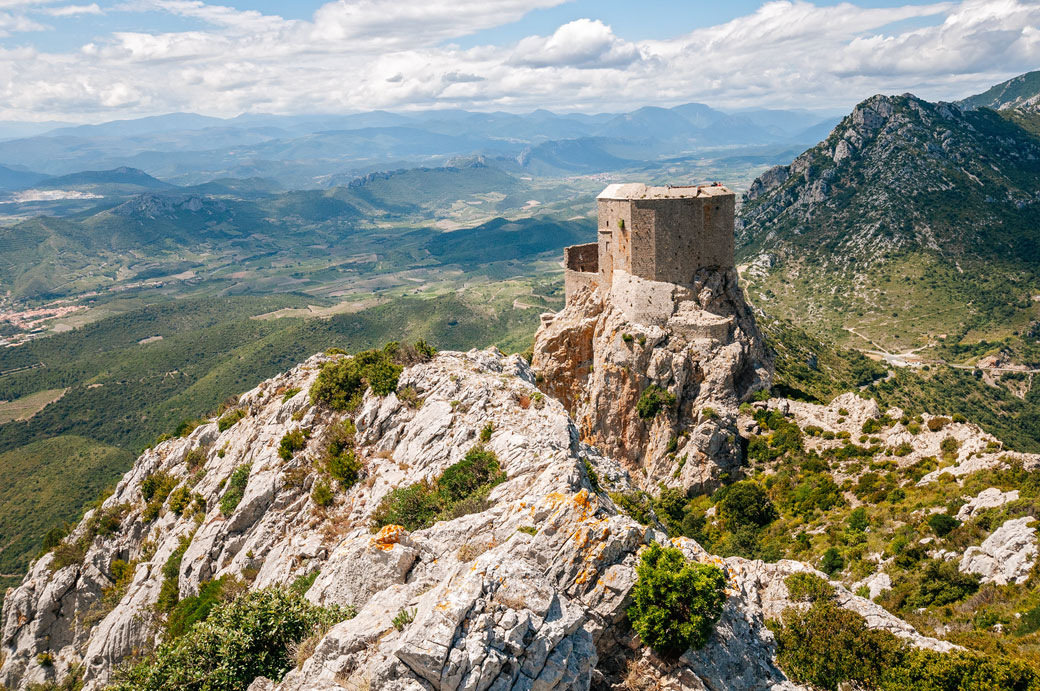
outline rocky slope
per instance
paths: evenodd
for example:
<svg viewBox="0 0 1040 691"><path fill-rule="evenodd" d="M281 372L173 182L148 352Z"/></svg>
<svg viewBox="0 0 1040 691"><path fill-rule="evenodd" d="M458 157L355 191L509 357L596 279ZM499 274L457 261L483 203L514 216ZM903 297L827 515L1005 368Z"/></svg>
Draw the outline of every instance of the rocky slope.
<svg viewBox="0 0 1040 691"><path fill-rule="evenodd" d="M874 96L860 103L824 140L785 165L766 171L748 190L738 223L737 254L754 303L767 313L797 321L819 336L867 349L907 349L941 342L957 343L974 328L975 336L1010 332L1012 322L1036 319L1030 298L1040 286L1034 263L1040 250L1033 231L1040 208L1040 139L1019 119L1020 111L966 110L952 103L931 103L907 94L899 96Z"/></svg>
<svg viewBox="0 0 1040 691"><path fill-rule="evenodd" d="M654 492L661 482L691 492L716 488L724 475L736 476L741 462L741 447L736 428L737 407L753 393L770 385L771 358L737 283L735 271L702 271L691 286L652 282L615 271L614 284L607 295L585 290L573 296L564 310L555 315L545 315L535 340L532 364L540 379L540 388L563 403L574 418L583 439L623 463L640 485ZM640 402L657 386L675 400L650 416L640 412ZM646 319L651 305L658 318Z"/></svg>
<svg viewBox="0 0 1040 691"><path fill-rule="evenodd" d="M320 571L306 595L312 602L355 606L358 616L331 627L305 661L280 681L257 680L253 687L290 690L346 688L415 689L607 689L632 671L667 688L796 688L774 664L773 638L763 623L791 604L783 577L810 567L790 560L770 564L734 557L718 560L684 537L674 541L690 558L722 565L728 577L728 598L719 624L707 647L667 663L639 644L624 616L640 547L667 536L620 513L605 490L628 491L631 477L620 464L585 443L561 403L538 392L533 371L522 358L491 350L441 354L404 370L396 393L381 397L368 392L356 415L355 453L362 462L361 480L322 508L312 498L319 474L315 464L344 416L310 404L307 392L321 366L336 356L320 355L240 396L241 419L221 431L216 420L201 425L186 437L166 441L143 454L109 497L77 526L65 544L86 544L78 560L59 549L40 558L22 584L5 596L0 641L4 654L0 683L13 689L63 677L74 663L83 665L88 690L103 687L122 660L153 647L163 628L154 604L171 579L183 598L223 574L239 576L253 589L292 582L301 575ZM483 433L507 476L474 511L410 533L394 526L370 533L371 516L382 498L394 488L434 477L474 447ZM948 650L951 645L917 635L909 625L839 586L837 603L862 613L872 627L886 628L923 646ZM165 477L190 490L190 508L173 506L176 488L157 506L154 478ZM222 513L220 504L244 467L248 477L240 502ZM299 428L311 431L303 449L279 455L284 435ZM113 570L118 559L131 564L134 573L120 590ZM163 576L163 566L178 548L184 553L175 574ZM392 621L401 610L414 611L414 622L398 627Z"/></svg>

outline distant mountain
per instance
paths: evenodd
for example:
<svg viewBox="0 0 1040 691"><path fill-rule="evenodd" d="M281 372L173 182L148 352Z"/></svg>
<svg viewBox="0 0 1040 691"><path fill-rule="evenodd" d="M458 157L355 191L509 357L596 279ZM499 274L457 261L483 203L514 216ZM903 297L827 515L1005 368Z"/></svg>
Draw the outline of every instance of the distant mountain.
<svg viewBox="0 0 1040 691"><path fill-rule="evenodd" d="M39 173L9 168L4 166L0 166L0 190L16 190L30 187L47 179L49 176Z"/></svg>
<svg viewBox="0 0 1040 691"><path fill-rule="evenodd" d="M1040 104L1040 71L1033 71L1016 77L996 85L984 92L964 99L957 104L964 108L971 109L983 107L1000 110Z"/></svg>
<svg viewBox="0 0 1040 691"><path fill-rule="evenodd" d="M93 125L83 125L57 128L47 132L48 136L107 137L115 136L119 137L134 136L172 131L197 130L224 125L223 119L191 113L173 113L127 120L119 120Z"/></svg>
<svg viewBox="0 0 1040 691"><path fill-rule="evenodd" d="M639 162L618 157L604 149L604 138L585 137L577 139L549 141L524 150L516 159L524 170L539 175L548 176L616 170L634 166Z"/></svg>
<svg viewBox="0 0 1040 691"><path fill-rule="evenodd" d="M183 113L99 124L60 128L26 138L0 141L0 163L60 176L85 169L99 170L130 166L179 185L195 185L217 178L269 177L287 188L326 186L323 180L342 171L382 169L394 164L411 167L443 165L450 158L465 155L514 157L543 143L594 138L614 140L599 147L616 158L645 162L713 146L740 147L807 141L797 134L819 119L802 111L763 110L729 113L693 102L671 108L643 107L626 113L558 114L544 109L529 113L475 112L455 109L402 113L378 111L340 115L328 114L281 116L249 113L228 120ZM587 170L587 162L577 167L547 165L543 174L554 175ZM574 148L573 144L561 144L557 148Z"/></svg>
<svg viewBox="0 0 1040 691"><path fill-rule="evenodd" d="M140 170L128 167L121 167L110 170L96 171L83 171L61 176L47 178L39 187L49 189L86 189L109 188L151 190L163 190L174 189L174 185L160 180Z"/></svg>
<svg viewBox="0 0 1040 691"><path fill-rule="evenodd" d="M1032 296L1040 291L1040 196L1040 138L992 110L963 111L956 105L926 102L911 95L873 97L858 105L824 141L802 154L789 165L772 168L752 184L742 207L737 250L752 292L765 310L813 324L833 337L871 348L864 338L896 348L942 341L953 343L1007 330L1010 324L1035 319Z"/></svg>

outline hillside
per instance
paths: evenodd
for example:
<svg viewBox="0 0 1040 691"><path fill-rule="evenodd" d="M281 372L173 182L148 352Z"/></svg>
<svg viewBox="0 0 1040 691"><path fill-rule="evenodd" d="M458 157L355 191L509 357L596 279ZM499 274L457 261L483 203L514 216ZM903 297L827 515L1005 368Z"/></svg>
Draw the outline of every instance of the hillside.
<svg viewBox="0 0 1040 691"><path fill-rule="evenodd" d="M766 311L798 322L825 338L865 349L898 353L913 349L945 347L943 358L961 346L1026 336L1038 315L1033 295L1040 293L1039 248L1034 230L1040 218L1035 191L1040 183L1040 142L1034 134L991 110L964 111L950 104L932 104L909 95L893 97L876 96L860 104L824 141L797 157L792 164L771 169L754 182L745 198L738 235L738 253L753 300Z"/></svg>
<svg viewBox="0 0 1040 691"><path fill-rule="evenodd" d="M986 108L1001 110L1032 106L1040 102L1040 71L1033 71L1013 78L994 86L982 93L968 97L957 103L965 109Z"/></svg>

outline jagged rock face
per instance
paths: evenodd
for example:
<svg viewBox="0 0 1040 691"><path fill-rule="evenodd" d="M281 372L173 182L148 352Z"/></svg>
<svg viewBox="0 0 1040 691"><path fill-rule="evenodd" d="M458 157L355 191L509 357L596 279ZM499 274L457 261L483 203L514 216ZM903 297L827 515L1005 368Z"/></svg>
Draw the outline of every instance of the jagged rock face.
<svg viewBox="0 0 1040 691"><path fill-rule="evenodd" d="M739 288L734 271L702 271L692 286L646 281L616 270L610 292L604 295L588 290L578 292L560 314L545 316L536 337L532 364L540 376L540 388L564 403L572 414L585 441L596 446L605 455L619 459L644 487L653 491L661 482L690 491L714 488L723 474L740 472L741 448L735 425L738 405L755 391L769 386L772 362ZM641 396L653 384L674 394L677 404L646 420L636 410Z"/></svg>
<svg viewBox="0 0 1040 691"><path fill-rule="evenodd" d="M522 358L493 352L445 353L406 370L399 381L424 401L417 409L395 396L367 395L356 416L356 451L364 464L363 479L323 509L309 498L325 436L342 416L311 405L306 394L326 356L318 356L240 397L249 414L223 433L210 421L186 438L164 442L141 456L101 509L127 504L128 513L110 534L95 536L82 563L51 571L54 555L46 555L5 599L0 644L5 654L0 683L12 689L63 676L71 663L84 664L88 691L102 687L121 660L155 645L162 621L153 609L163 580L161 568L183 538L189 542L178 573L181 596L194 594L204 581L226 575L251 578L250 588L290 583L299 575L321 570L306 596L316 603L356 606L359 615L334 627L320 640L313 655L281 681L257 679L254 691L306 691L339 688L406 689L580 689L610 687L635 663L650 671L664 688L796 689L775 666L773 639L763 622L792 605L784 585L784 576L810 567L790 560L771 564L737 558L718 560L684 537L672 541L690 558L719 564L728 574L729 596L715 634L703 649L666 662L641 646L625 618L640 548L651 541L668 541L665 534L619 513L606 491L631 489L627 472L583 442L561 404L538 394L533 373ZM391 488L435 477L470 450L488 422L494 426L489 443L508 479L494 488L482 510L409 533L390 525L373 535L369 528L373 510ZM145 520L141 483L159 469L194 487L206 506L196 517L178 516L166 505L155 520ZM923 637L884 610L836 585L840 604L863 613L871 626L887 628L919 645L941 649L948 644ZM112 586L112 559L137 561L133 581L105 613L100 592ZM245 462L251 465L242 502L226 517L218 506L226 480ZM278 454L278 440L298 426L312 430L307 447L286 462ZM203 473L187 468L189 450L204 450ZM415 620L398 631L392 620L403 609L415 612ZM603 493L592 492L585 465L595 468ZM55 666L44 668L35 656L50 651ZM89 515L72 535L88 530Z"/></svg>

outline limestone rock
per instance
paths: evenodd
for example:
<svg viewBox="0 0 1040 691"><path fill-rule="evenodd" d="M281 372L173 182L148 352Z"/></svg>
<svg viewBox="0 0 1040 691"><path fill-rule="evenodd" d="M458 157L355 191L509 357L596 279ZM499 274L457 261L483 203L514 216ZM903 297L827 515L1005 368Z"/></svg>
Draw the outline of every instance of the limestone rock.
<svg viewBox="0 0 1040 691"><path fill-rule="evenodd" d="M959 568L961 572L974 573L981 576L983 582L991 582L1000 585L1025 582L1035 562L1037 553L1037 529L1029 525L1036 520L1028 516L1022 518L1008 520L989 536L980 547L969 547L963 555Z"/></svg>
<svg viewBox="0 0 1040 691"><path fill-rule="evenodd" d="M987 488L971 499L961 507L956 515L957 520L964 522L985 509L999 507L1019 499L1019 490L1014 490L1003 492L996 488Z"/></svg>
<svg viewBox="0 0 1040 691"><path fill-rule="evenodd" d="M649 281L616 270L609 294L584 290L571 297L567 306L555 316L545 317L536 337L532 366L540 377L542 390L564 402L578 426L582 439L596 446L604 455L616 458L651 492L662 482L690 491L715 487L723 473L739 471L740 459L736 422L738 405L756 390L769 386L772 361L738 286L735 271L701 271L690 286ZM676 404L645 420L636 413L640 395L653 384L675 396Z"/></svg>

